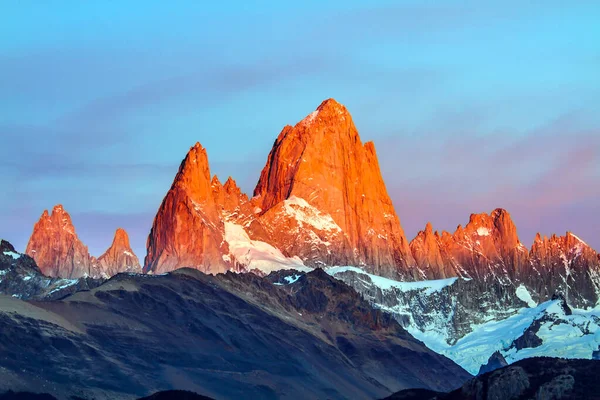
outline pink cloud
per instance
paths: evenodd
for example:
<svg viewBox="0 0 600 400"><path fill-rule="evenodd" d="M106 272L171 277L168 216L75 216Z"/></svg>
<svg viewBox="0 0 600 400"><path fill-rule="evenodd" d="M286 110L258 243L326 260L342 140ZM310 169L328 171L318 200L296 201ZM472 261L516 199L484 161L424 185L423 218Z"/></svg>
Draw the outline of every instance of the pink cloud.
<svg viewBox="0 0 600 400"><path fill-rule="evenodd" d="M534 131L519 135L509 135L499 132L481 135L468 132L460 133L415 136L408 138L390 137L376 142L386 184L408 237L412 238L430 220L436 229L453 231L457 225L466 223L470 213L489 212L497 207L505 208L512 214L523 242L529 244L537 231L547 234L555 233L562 234L568 229L576 232L596 248L600 248L600 231L597 217L600 199L600 129L583 126L575 115L568 115Z"/></svg>

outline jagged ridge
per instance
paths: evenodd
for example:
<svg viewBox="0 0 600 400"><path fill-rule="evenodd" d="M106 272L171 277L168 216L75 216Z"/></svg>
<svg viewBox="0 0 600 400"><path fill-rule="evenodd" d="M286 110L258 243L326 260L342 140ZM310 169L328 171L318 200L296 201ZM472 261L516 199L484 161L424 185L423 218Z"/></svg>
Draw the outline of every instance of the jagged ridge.
<svg viewBox="0 0 600 400"><path fill-rule="evenodd" d="M39 220L34 226L33 231L27 246L25 253L34 259L43 274L50 277L72 278L91 277L96 278L109 277L117 273L126 271L133 272L141 272L141 267L138 260L130 246L127 233L122 229L117 230L112 244L102 256L98 259L90 255L87 246L83 244L77 235L70 216L61 204L55 206L50 214L45 209Z"/></svg>

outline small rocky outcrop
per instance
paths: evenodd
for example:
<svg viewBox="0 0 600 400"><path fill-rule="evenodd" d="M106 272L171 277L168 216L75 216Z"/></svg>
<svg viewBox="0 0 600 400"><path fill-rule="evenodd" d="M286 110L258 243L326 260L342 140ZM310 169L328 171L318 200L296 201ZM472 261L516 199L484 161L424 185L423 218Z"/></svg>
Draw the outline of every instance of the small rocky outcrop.
<svg viewBox="0 0 600 400"><path fill-rule="evenodd" d="M508 364L506 360L502 354L498 351L495 351L490 357L485 365L482 365L477 375L481 375L507 366Z"/></svg>
<svg viewBox="0 0 600 400"><path fill-rule="evenodd" d="M121 272L141 273L142 269L138 259L131 248L127 232L121 228L117 228L113 241L110 247L98 258L97 262L100 269L108 278Z"/></svg>

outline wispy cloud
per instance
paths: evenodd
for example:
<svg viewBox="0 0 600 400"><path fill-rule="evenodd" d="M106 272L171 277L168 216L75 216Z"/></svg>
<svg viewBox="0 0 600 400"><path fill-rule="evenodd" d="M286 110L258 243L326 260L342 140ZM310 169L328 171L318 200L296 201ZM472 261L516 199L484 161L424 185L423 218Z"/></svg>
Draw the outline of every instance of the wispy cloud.
<svg viewBox="0 0 600 400"><path fill-rule="evenodd" d="M378 148L388 186L408 235L412 236L430 220L440 229L452 231L456 225L467 222L469 213L488 212L497 207L505 208L513 214L523 241L528 244L539 229L543 233L563 233L568 229L577 229L580 235L596 245L600 235L596 224L590 222L598 208L600 171L600 127L582 127L576 114L568 114L541 128L516 136L493 132L487 135L455 134L445 137L414 138L414 143L405 143L401 147L397 138L392 138L379 144ZM576 217L568 221L557 216L568 208L577 209ZM400 160L393 168L390 160ZM551 220L543 219L553 216Z"/></svg>

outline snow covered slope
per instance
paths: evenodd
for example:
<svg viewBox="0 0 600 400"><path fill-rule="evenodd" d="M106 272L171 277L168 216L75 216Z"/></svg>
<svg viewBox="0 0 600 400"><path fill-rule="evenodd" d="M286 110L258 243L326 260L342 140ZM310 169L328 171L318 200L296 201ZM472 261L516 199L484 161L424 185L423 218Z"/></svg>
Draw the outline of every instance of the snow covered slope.
<svg viewBox="0 0 600 400"><path fill-rule="evenodd" d="M247 271L257 270L267 274L273 271L283 269L294 269L307 272L313 269L305 267L302 261L297 257L290 258L283 255L281 251L275 248L269 244L261 241L251 240L242 226L231 222L225 222L225 240L229 243L230 256L235 262L244 267Z"/></svg>
<svg viewBox="0 0 600 400"><path fill-rule="evenodd" d="M414 282L399 282L366 273L358 267L334 267L327 269L328 273L354 287L374 306L390 313L415 337L425 343L429 348L450 358L474 375L495 351L499 351L509 363L530 357L543 356L591 359L594 352L600 348L600 308L584 310L569 308L562 297L536 305L526 287L521 285L513 289L505 302L492 300L483 293L477 292L477 286L472 285L470 280L453 278L448 279Z"/></svg>
<svg viewBox="0 0 600 400"><path fill-rule="evenodd" d="M409 282L399 282L366 273L358 267L334 267L326 269L329 273L352 287L360 293L374 306L390 313L407 329L415 328L423 334L432 335L438 340L453 344L459 339L472 331L472 326L495 320L503 320L513 315L521 308L526 307L527 303L519 298L513 286L502 287L500 295L494 291L487 290L473 280L466 278L451 278L436 280Z"/></svg>
<svg viewBox="0 0 600 400"><path fill-rule="evenodd" d="M396 288L404 292L419 291L423 291L426 295L430 295L454 283L458 278L451 278L434 280L403 282L367 273L362 268L347 266L340 266L336 267L331 267L326 269L326 272L335 277L338 274L345 272L354 272L362 275L366 275L372 283L382 290L391 290L392 288Z"/></svg>
<svg viewBox="0 0 600 400"><path fill-rule="evenodd" d="M561 305L561 299L543 303L533 308L522 308L517 314L502 321L493 321L473 327L473 332L458 340L456 344L449 345L438 337L424 333L414 327L407 330L433 350L450 358L471 373L476 374L479 369L495 351L499 351L509 363L526 358L543 356L565 358L576 358L591 359L594 351L598 350L600 343L600 309L585 310L573 309L571 315L567 315ZM525 340L524 337L534 335L540 340Z"/></svg>

